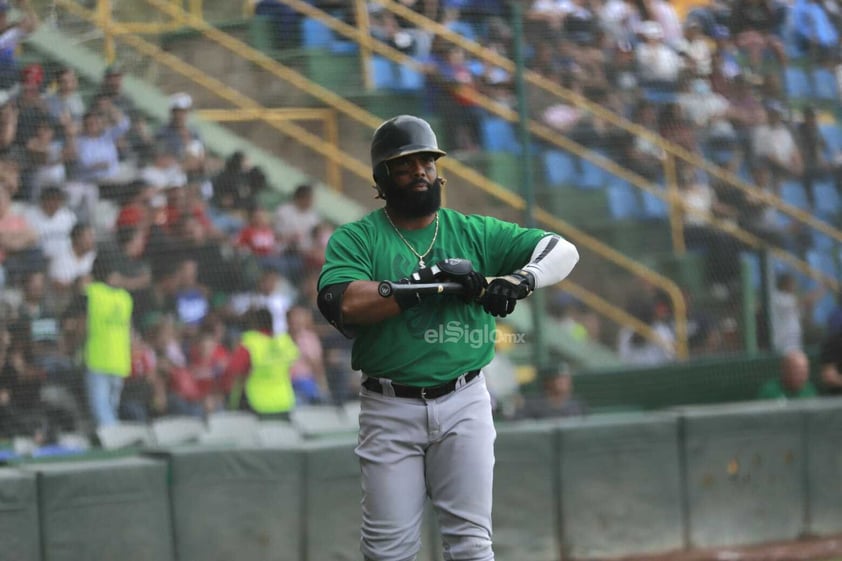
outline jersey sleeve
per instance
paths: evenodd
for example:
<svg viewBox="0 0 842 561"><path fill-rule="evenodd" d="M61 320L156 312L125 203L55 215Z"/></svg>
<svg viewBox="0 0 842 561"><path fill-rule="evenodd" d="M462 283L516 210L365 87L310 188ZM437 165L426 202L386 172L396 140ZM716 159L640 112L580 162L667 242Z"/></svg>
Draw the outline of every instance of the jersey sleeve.
<svg viewBox="0 0 842 561"><path fill-rule="evenodd" d="M489 276L499 276L508 274L515 270L524 266L530 259L533 251L539 240L549 233L541 229L527 228L508 222L491 217L483 217L485 254L487 261L485 274Z"/></svg>
<svg viewBox="0 0 842 561"><path fill-rule="evenodd" d="M325 262L318 281L318 289L334 284L359 280L373 280L372 262L368 257L372 248L365 238L363 230L346 225L336 230L328 241L325 252Z"/></svg>

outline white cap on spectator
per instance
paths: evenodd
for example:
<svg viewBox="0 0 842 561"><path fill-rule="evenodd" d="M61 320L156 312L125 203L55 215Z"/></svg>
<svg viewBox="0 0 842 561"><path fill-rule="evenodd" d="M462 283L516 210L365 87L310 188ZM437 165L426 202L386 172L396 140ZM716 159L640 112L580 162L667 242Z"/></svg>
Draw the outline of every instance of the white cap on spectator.
<svg viewBox="0 0 842 561"><path fill-rule="evenodd" d="M169 106L170 110L178 109L183 110L188 110L192 108L192 99L190 95L184 92L180 92L170 96L169 101Z"/></svg>
<svg viewBox="0 0 842 561"><path fill-rule="evenodd" d="M662 26L658 22L649 20L651 21L645 21L640 24L639 33L643 36L647 38L655 39L659 39L663 38L663 31Z"/></svg>

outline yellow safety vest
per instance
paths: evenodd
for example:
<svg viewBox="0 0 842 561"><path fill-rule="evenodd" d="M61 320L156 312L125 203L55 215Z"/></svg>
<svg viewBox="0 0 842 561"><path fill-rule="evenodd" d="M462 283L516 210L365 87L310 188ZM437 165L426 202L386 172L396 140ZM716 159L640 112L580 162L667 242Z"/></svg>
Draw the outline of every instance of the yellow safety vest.
<svg viewBox="0 0 842 561"><path fill-rule="evenodd" d="M86 287L87 299L87 335L85 347L85 362L87 369L93 372L123 377L127 377L131 371L131 324L133 301L129 292L124 289L112 287L102 282L92 282Z"/></svg>
<svg viewBox="0 0 842 561"><path fill-rule="evenodd" d="M245 387L248 402L255 412L262 414L282 413L292 410L295 405L295 397L289 373L290 367L298 357L298 348L288 334L273 336L257 331L246 331L242 337L242 344L249 351L251 368Z"/></svg>

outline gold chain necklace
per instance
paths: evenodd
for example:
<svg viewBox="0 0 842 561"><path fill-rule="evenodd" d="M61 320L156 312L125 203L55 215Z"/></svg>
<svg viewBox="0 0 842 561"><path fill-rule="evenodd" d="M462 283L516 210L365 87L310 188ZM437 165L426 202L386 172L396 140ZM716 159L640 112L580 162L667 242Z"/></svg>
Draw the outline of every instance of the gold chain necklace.
<svg viewBox="0 0 842 561"><path fill-rule="evenodd" d="M401 233L400 231L393 222L386 208L384 207L384 213L388 221L399 237L410 250L419 260L419 268L425 267L424 259L431 251L436 241L439 229L439 217L438 212L436 212L435 219L435 227L434 234L429 246L425 252L421 254L415 249Z"/></svg>

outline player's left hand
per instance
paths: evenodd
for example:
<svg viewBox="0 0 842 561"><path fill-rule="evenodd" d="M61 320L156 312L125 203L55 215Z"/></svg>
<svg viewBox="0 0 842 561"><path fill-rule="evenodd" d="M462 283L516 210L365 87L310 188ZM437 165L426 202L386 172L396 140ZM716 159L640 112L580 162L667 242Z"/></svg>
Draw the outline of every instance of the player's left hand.
<svg viewBox="0 0 842 561"><path fill-rule="evenodd" d="M486 312L498 317L505 317L514 311L517 300L525 298L534 290L535 284L534 276L529 272L522 270L518 270L508 275L494 278L489 284L485 292L479 300Z"/></svg>

